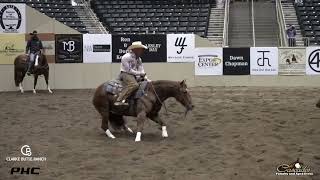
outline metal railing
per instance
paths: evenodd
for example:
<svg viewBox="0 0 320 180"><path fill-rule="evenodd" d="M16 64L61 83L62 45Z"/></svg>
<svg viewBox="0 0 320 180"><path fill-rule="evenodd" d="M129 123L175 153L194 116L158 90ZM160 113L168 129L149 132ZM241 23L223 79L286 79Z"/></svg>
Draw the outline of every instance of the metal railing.
<svg viewBox="0 0 320 180"><path fill-rule="evenodd" d="M299 41L304 43L303 44L302 46L309 46L310 44L309 38L307 37L303 37L299 38L295 37L290 37L292 38L287 38L288 40L288 45L289 47L293 47L300 46L296 43Z"/></svg>
<svg viewBox="0 0 320 180"><path fill-rule="evenodd" d="M279 29L280 42L280 46L288 47L288 43L286 31L286 24L283 11L282 7L281 0L276 0L276 6L277 18Z"/></svg>
<svg viewBox="0 0 320 180"><path fill-rule="evenodd" d="M89 4L87 1L83 0L79 1L82 3L82 7L86 10L85 11L89 16L91 20L93 20L100 32L104 34L108 34L109 33L107 29L103 25L97 18L95 14L92 10L90 6L90 1L89 1Z"/></svg>
<svg viewBox="0 0 320 180"><path fill-rule="evenodd" d="M229 18L229 8L230 0L225 0L225 5L224 9L225 7L224 18L224 22L223 37L223 46L226 47L228 46L228 34Z"/></svg>
<svg viewBox="0 0 320 180"><path fill-rule="evenodd" d="M251 0L251 14L252 28L252 34L253 42L253 46L254 48L256 43L255 42L255 23L254 16L255 18L254 13L254 7L253 0Z"/></svg>

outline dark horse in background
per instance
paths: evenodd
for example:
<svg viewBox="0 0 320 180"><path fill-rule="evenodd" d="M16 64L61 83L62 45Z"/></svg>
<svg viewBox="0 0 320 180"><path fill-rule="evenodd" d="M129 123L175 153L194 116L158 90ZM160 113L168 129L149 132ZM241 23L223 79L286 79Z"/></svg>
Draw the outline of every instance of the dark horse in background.
<svg viewBox="0 0 320 180"><path fill-rule="evenodd" d="M162 106L164 101L168 98L172 97L182 104L186 109L186 113L193 109L192 100L186 85L185 80L180 82L174 81L159 80L150 82L146 85L145 95L135 100L133 104L128 107L129 108L124 109L113 105L117 97L114 95L105 91L104 84L101 85L96 89L93 100L94 107L95 107L102 117L101 127L109 138L115 138L113 134L110 132L108 122L115 129L123 129L132 133L133 133L131 129L127 126L123 116L132 116L137 117L137 132L135 140L136 142L141 141L141 135L145 120L150 119L159 124L162 128L162 137L168 137L167 129L166 128L166 124L159 116L159 112Z"/></svg>
<svg viewBox="0 0 320 180"><path fill-rule="evenodd" d="M49 66L45 55L43 54L38 54L38 58L36 58L34 65L33 71L34 81L33 93L35 94L36 92L36 86L39 74L40 75L44 75L45 80L47 85L47 89L51 94L52 92L50 88L48 80L49 78ZM22 82L26 74L28 66L28 62L29 56L25 54L16 57L14 63L14 78L16 87L20 87L19 88L22 94L24 92L22 84Z"/></svg>
<svg viewBox="0 0 320 180"><path fill-rule="evenodd" d="M319 109L320 107L320 100L319 100L316 105Z"/></svg>

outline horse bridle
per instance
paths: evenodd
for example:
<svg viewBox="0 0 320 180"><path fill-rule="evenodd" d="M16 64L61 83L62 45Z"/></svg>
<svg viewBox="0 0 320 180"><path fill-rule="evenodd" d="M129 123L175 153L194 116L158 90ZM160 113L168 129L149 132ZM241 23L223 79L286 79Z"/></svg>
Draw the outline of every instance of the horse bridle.
<svg viewBox="0 0 320 180"><path fill-rule="evenodd" d="M181 112L177 112L169 110L168 109L166 106L165 102L163 100L162 102L158 95L156 91L155 90L154 86L153 85L151 81L150 83L151 87L153 91L156 96L157 100L159 101L161 105L163 105L166 112L166 115L168 115L168 112L175 113L183 113Z"/></svg>

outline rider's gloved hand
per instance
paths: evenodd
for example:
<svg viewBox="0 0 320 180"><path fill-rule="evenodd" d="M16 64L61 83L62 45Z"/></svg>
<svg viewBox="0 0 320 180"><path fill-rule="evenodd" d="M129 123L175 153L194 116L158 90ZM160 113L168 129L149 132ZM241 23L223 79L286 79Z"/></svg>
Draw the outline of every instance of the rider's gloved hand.
<svg viewBox="0 0 320 180"><path fill-rule="evenodd" d="M150 78L149 80L148 78L145 74L144 79L145 80L149 82L151 82Z"/></svg>

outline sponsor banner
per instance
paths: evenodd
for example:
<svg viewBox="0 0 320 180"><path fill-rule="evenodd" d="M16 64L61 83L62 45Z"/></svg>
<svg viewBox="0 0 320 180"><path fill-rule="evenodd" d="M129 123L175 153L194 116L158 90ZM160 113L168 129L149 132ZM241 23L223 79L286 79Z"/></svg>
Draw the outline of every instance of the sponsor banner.
<svg viewBox="0 0 320 180"><path fill-rule="evenodd" d="M320 47L307 47L306 50L306 74L309 75L320 75Z"/></svg>
<svg viewBox="0 0 320 180"><path fill-rule="evenodd" d="M25 4L13 3L12 4L8 3L0 3L0 33L25 33L26 31L26 6Z"/></svg>
<svg viewBox="0 0 320 180"><path fill-rule="evenodd" d="M128 52L127 48L135 41L141 41L144 45L148 46L148 48L145 52L142 57L141 56L143 62L166 62L167 51L166 44L166 35L153 34L139 35L132 35L129 34L125 35L113 35L112 38L112 62L120 62L123 55Z"/></svg>
<svg viewBox="0 0 320 180"><path fill-rule="evenodd" d="M250 50L250 74L253 75L277 75L278 73L278 48L274 47L251 47Z"/></svg>
<svg viewBox="0 0 320 180"><path fill-rule="evenodd" d="M14 64L14 60L17 56L25 53L26 44L25 41L25 35L23 34L0 34L0 64Z"/></svg>
<svg viewBox="0 0 320 180"><path fill-rule="evenodd" d="M86 63L105 63L110 62L112 61L111 44L111 34L84 34L83 37L83 62Z"/></svg>
<svg viewBox="0 0 320 180"><path fill-rule="evenodd" d="M194 34L167 34L167 61L170 62L194 62L195 60L195 38Z"/></svg>
<svg viewBox="0 0 320 180"><path fill-rule="evenodd" d="M196 54L195 67L195 75L222 75L223 73L223 68L222 57L223 59L222 52L222 48L199 48L195 49Z"/></svg>
<svg viewBox="0 0 320 180"><path fill-rule="evenodd" d="M82 60L83 51L82 38L82 34L56 34L55 39L55 45L56 59L56 63L82 63L83 59Z"/></svg>
<svg viewBox="0 0 320 180"><path fill-rule="evenodd" d="M52 33L39 33L38 36L39 38L42 42L44 49L44 54L46 55L48 63L54 63L55 61L55 35ZM30 37L31 37L30 34L26 34L26 44Z"/></svg>
<svg viewBox="0 0 320 180"><path fill-rule="evenodd" d="M279 75L305 75L306 66L305 57L305 48L279 48Z"/></svg>
<svg viewBox="0 0 320 180"><path fill-rule="evenodd" d="M250 48L223 48L223 74L226 75L249 75L250 73Z"/></svg>

